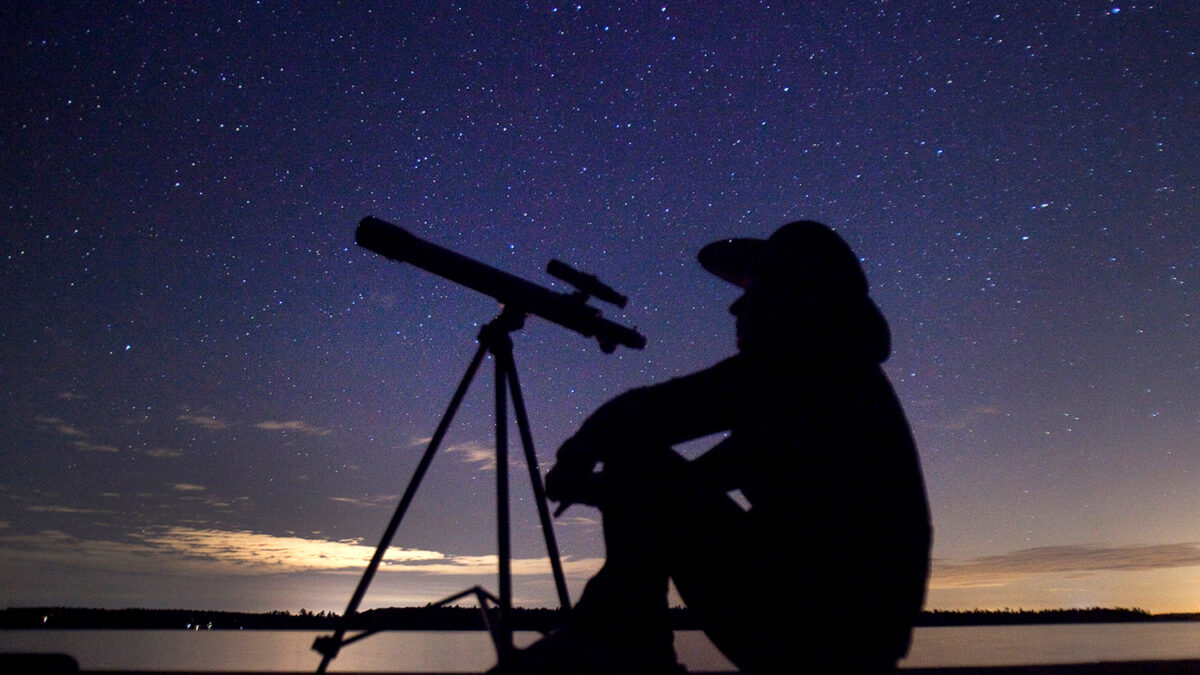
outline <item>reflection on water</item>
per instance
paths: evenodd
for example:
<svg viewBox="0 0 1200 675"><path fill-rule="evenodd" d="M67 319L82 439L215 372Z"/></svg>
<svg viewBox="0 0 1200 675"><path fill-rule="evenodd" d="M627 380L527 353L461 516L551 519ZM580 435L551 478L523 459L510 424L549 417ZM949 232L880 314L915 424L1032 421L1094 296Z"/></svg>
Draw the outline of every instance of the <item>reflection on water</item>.
<svg viewBox="0 0 1200 675"><path fill-rule="evenodd" d="M295 671L312 673L320 662L319 655L310 649L314 638L325 633L309 631L167 631L32 630L28 631L0 631L0 651L61 652L74 656L83 670ZM431 632L397 631L378 634L344 648L328 671L481 672L495 664L495 650L486 631L445 631ZM686 666L694 672L732 669L731 665L699 631L680 632L675 643ZM518 647L537 639L538 633L517 633Z"/></svg>
<svg viewBox="0 0 1200 675"><path fill-rule="evenodd" d="M1148 623L948 627L920 628L916 630L910 655L900 666L918 667L1080 663L1102 661L1200 659L1200 622L1146 622Z"/></svg>
<svg viewBox="0 0 1200 675"><path fill-rule="evenodd" d="M320 657L310 649L314 638L322 633L310 631L156 631L33 630L27 631L0 631L0 650L71 653L86 670L315 671ZM916 632L912 654L900 665L914 667L1070 663L1119 660L1200 659L1200 622L1167 623L1091 624L1024 626L919 628ZM379 634L345 648L329 671L481 672L495 663L494 651L487 633L472 631L420 632L399 631ZM676 645L681 661L693 672L733 669L701 632L677 632ZM519 645L532 641L538 634L528 633L516 636Z"/></svg>

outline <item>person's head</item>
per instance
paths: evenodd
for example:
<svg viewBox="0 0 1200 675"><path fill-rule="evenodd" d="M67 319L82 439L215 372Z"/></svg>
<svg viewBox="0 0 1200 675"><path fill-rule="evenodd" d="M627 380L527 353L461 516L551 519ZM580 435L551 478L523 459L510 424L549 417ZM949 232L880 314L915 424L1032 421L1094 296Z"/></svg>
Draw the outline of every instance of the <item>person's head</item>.
<svg viewBox="0 0 1200 675"><path fill-rule="evenodd" d="M726 239L707 245L698 253L702 267L746 291L730 308L737 320L738 346L742 352L793 352L802 358L814 355L883 361L890 351L890 340L886 323L868 296L868 283L855 253L831 228L813 221L797 221L784 225L767 239Z"/></svg>

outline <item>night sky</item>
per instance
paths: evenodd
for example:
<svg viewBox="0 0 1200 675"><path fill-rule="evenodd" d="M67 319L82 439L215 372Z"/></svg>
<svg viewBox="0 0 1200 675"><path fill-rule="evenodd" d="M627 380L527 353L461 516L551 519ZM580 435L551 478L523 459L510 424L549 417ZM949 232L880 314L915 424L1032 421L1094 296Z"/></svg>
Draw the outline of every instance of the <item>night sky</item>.
<svg viewBox="0 0 1200 675"><path fill-rule="evenodd" d="M908 413L923 461L936 531L929 608L1127 606L1158 612L1200 611L1200 7L1184 0L1149 3L956 2L732 3L407 3L395 11L367 3L3 3L0 16L0 428L0 606L184 607L260 611L302 608L341 611L476 347L476 331L499 311L493 298L355 246L354 227L366 215L556 291L571 290L543 271L552 257L594 274L631 298L626 309L592 303L648 337L646 349L603 354L595 342L535 317L515 337L517 363L542 467L591 410L621 390L691 372L733 353L732 287L700 269L695 252L715 238L767 235L789 219L812 218L832 225L858 252L895 337L887 371ZM496 592L491 365L479 375L363 606L423 604L480 582ZM517 604L555 604L528 483L513 466ZM573 506L556 524L573 594L604 557L597 510Z"/></svg>

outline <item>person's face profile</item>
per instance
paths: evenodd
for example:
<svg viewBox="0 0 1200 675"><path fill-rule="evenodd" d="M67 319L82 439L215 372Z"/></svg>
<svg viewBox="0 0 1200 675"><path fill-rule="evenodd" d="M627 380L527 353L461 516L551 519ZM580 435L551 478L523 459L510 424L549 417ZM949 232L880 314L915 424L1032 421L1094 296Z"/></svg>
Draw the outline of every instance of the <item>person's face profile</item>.
<svg viewBox="0 0 1200 675"><path fill-rule="evenodd" d="M752 280L746 286L743 293L730 307L730 312L735 318L735 328L738 351L752 351L765 345L765 338L770 331L768 318L771 314L768 307L769 293L762 283Z"/></svg>
<svg viewBox="0 0 1200 675"><path fill-rule="evenodd" d="M745 287L743 294L730 306L729 311L736 318L735 325L737 347L740 352L777 353L781 350L790 350L795 348L803 331L812 326L814 302L819 302L815 296L796 292L771 281L751 280Z"/></svg>

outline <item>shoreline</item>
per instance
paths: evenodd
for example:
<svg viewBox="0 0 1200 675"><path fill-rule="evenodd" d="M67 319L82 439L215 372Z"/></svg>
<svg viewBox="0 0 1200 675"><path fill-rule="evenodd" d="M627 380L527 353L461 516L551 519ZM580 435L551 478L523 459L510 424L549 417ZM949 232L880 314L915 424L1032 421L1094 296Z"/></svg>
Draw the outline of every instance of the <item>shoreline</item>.
<svg viewBox="0 0 1200 675"><path fill-rule="evenodd" d="M335 613L301 610L296 613L281 610L259 613L206 610L129 608L120 609L54 607L25 607L0 610L0 630L110 629L117 630L336 630L342 623ZM1172 622L1200 621L1200 613L1151 614L1139 609L1111 608L1044 610L936 610L923 612L914 627L1032 625ZM430 631L453 630L486 630L479 608L426 606L372 609L357 614L347 628L351 630L407 630ZM559 623L560 610L543 608L514 608L509 619L514 630L547 631ZM685 608L674 608L672 612L672 625L675 630L700 630Z"/></svg>

